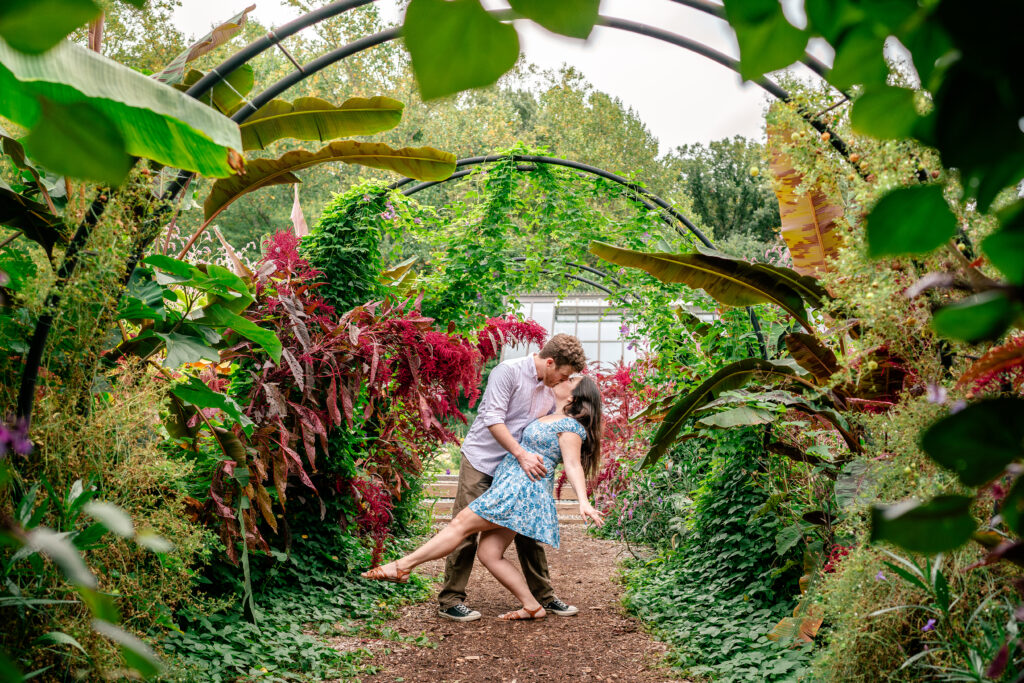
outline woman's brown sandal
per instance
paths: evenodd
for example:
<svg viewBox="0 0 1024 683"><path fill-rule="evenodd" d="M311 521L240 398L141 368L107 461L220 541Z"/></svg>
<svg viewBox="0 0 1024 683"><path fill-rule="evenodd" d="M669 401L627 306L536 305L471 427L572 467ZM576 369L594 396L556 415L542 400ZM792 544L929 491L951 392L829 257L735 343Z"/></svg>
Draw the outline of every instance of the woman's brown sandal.
<svg viewBox="0 0 1024 683"><path fill-rule="evenodd" d="M537 614L544 610L543 606L538 606L538 608L531 610L524 607L519 610L517 610L499 615L498 619L505 620L533 620L546 618L546 613L538 618ZM525 612L530 616L521 616L519 611Z"/></svg>
<svg viewBox="0 0 1024 683"><path fill-rule="evenodd" d="M365 572L361 573L362 577L370 580L383 581L397 583L408 583L410 574L412 570L402 570L398 568L397 564L393 563L372 568ZM389 566L394 566L394 574L389 574L384 569Z"/></svg>

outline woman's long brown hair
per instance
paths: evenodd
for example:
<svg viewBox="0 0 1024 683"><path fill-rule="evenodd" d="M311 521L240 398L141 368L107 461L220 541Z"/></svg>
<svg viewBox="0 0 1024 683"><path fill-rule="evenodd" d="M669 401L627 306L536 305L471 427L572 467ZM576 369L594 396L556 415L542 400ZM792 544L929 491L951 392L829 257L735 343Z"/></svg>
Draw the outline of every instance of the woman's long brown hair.
<svg viewBox="0 0 1024 683"><path fill-rule="evenodd" d="M584 375L573 390L571 399L564 409L565 414L577 420L585 429L586 437L583 441L581 449L581 464L588 481L593 479L600 470L602 422L602 406L601 393L597 383L590 377Z"/></svg>

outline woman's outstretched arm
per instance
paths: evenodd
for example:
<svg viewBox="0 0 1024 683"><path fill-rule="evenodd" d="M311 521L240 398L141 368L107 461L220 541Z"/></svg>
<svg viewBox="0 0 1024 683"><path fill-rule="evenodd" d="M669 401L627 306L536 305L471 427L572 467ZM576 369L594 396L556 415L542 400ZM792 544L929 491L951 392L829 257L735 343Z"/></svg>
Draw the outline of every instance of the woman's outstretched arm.
<svg viewBox="0 0 1024 683"><path fill-rule="evenodd" d="M599 526L603 526L603 519L600 513L590 503L587 497L587 491L585 477L581 462L581 453L582 439L578 434L571 432L561 432L558 438L567 477L575 492L580 503L580 513L585 519L589 517Z"/></svg>

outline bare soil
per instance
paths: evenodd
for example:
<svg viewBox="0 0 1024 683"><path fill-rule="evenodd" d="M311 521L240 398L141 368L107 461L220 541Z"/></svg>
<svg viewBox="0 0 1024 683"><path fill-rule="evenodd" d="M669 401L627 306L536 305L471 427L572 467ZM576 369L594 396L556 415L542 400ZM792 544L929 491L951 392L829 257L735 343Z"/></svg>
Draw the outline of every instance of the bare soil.
<svg viewBox="0 0 1024 683"><path fill-rule="evenodd" d="M666 648L646 634L638 621L624 614L619 602L621 588L613 580L623 548L617 543L588 537L581 525L563 525L561 549L547 551L555 591L562 600L579 607L579 614L572 617L549 616L539 621L507 622L497 620L497 615L520 606L480 564L474 569L466 605L483 613L482 619L462 624L438 618L435 600L402 608L400 618L387 624L404 638L413 639L424 633L438 647L430 648L399 641L343 638L331 643L340 649L365 648L374 653L373 664L381 668L381 672L364 680L378 683L413 682L448 683L493 682L518 683L576 681L613 681L625 683L657 683L680 680L659 663ZM443 572L443 560L418 567L418 573L435 576ZM507 556L515 561L515 551L510 547Z"/></svg>

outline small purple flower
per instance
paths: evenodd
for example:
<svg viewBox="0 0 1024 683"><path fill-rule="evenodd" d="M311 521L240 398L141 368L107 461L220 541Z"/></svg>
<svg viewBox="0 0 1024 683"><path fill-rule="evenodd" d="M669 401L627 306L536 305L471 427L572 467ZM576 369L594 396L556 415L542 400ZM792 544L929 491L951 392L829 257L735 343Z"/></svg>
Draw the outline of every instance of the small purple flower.
<svg viewBox="0 0 1024 683"><path fill-rule="evenodd" d="M662 502L662 498L660 495L657 500L660 505Z"/></svg>
<svg viewBox="0 0 1024 683"><path fill-rule="evenodd" d="M926 623L921 629L921 631L925 632L934 630L936 623L936 619L929 619Z"/></svg>
<svg viewBox="0 0 1024 683"><path fill-rule="evenodd" d="M372 197L368 194L364 194L363 196L363 200L366 201L371 201Z"/></svg>
<svg viewBox="0 0 1024 683"><path fill-rule="evenodd" d="M629 334L629 328L627 324L623 323L619 328L620 334L625 335Z"/></svg>
<svg viewBox="0 0 1024 683"><path fill-rule="evenodd" d="M630 350L635 350L636 346L635 342L631 341L627 344L626 348Z"/></svg>
<svg viewBox="0 0 1024 683"><path fill-rule="evenodd" d="M641 234L641 239L645 240L645 241L649 239L650 238L650 234L647 232L645 232Z"/></svg>
<svg viewBox="0 0 1024 683"><path fill-rule="evenodd" d="M930 403L937 404L944 404L947 398L947 392L945 388L938 384L934 383L929 383L927 386L927 399Z"/></svg>
<svg viewBox="0 0 1024 683"><path fill-rule="evenodd" d="M450 468L446 468L446 475L450 475L451 473Z"/></svg>
<svg viewBox="0 0 1024 683"><path fill-rule="evenodd" d="M880 571L876 574L875 579L877 581L882 581L887 580L883 572L881 571Z"/></svg>
<svg viewBox="0 0 1024 683"><path fill-rule="evenodd" d="M413 220L413 221L416 225L420 225L422 222L422 221L419 217L415 217Z"/></svg>
<svg viewBox="0 0 1024 683"><path fill-rule="evenodd" d="M966 408L967 402L963 400L957 400L951 404L950 409L950 414L955 414Z"/></svg>
<svg viewBox="0 0 1024 683"><path fill-rule="evenodd" d="M16 425L12 427L7 424L0 422L0 456L6 455L9 450L20 455L28 455L32 450L32 443L28 436L27 426L23 421L19 421Z"/></svg>

